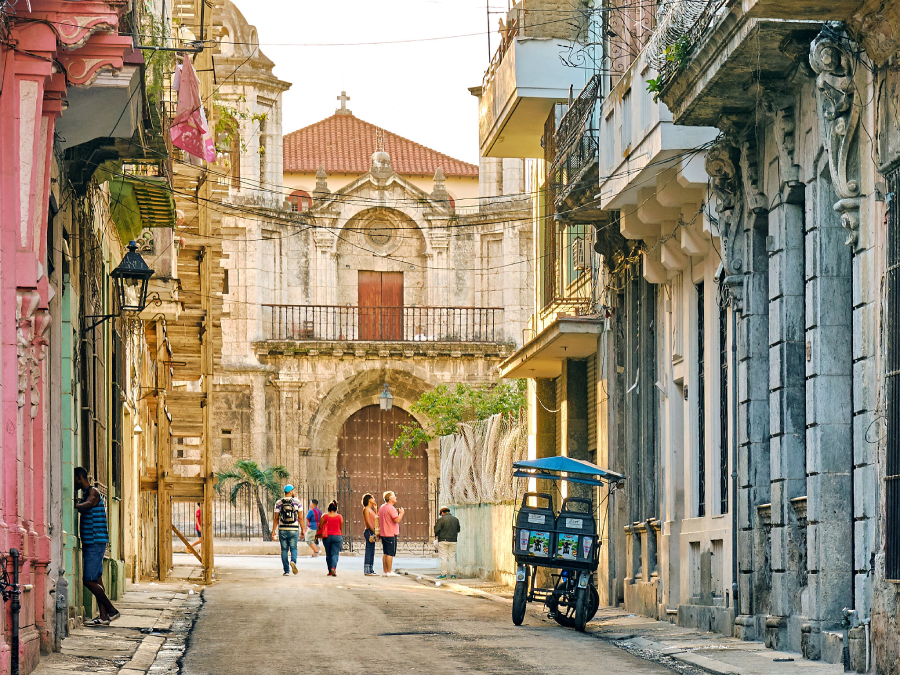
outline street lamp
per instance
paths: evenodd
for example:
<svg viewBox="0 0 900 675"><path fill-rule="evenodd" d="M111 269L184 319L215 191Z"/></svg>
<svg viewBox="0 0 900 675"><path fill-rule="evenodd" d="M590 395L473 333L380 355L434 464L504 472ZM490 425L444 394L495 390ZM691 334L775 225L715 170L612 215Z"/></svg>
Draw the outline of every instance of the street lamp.
<svg viewBox="0 0 900 675"><path fill-rule="evenodd" d="M385 383L383 392L379 395L379 401L381 410L388 411L392 409L393 403L393 396L390 392L388 383Z"/></svg>
<svg viewBox="0 0 900 675"><path fill-rule="evenodd" d="M124 312L138 313L146 307L148 283L155 271L150 269L142 257L137 251L137 243L133 240L128 243L128 251L119 264L109 275L114 281L118 312L114 314L89 316L83 318L97 320L83 329L83 334L109 319L119 316Z"/></svg>

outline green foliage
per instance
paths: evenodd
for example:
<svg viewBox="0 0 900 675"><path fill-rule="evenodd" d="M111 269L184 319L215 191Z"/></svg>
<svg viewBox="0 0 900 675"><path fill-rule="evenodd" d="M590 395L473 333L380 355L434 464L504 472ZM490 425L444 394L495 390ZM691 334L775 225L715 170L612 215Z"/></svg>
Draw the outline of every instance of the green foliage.
<svg viewBox="0 0 900 675"><path fill-rule="evenodd" d="M215 95L213 107L216 122L214 127L217 153L231 153L236 138L239 142L242 154L247 151L248 144L240 132L241 122L249 119L254 129L258 126L261 130L262 122L267 119L267 113L249 113L238 107L233 107L221 102ZM246 102L246 97L242 94L235 102L240 103ZM262 154L266 151L261 143L258 151Z"/></svg>
<svg viewBox="0 0 900 675"><path fill-rule="evenodd" d="M214 487L221 494L226 484L231 483L228 494L231 504L236 505L238 495L244 490L248 490L255 499L260 519L264 540L269 530L267 511L263 503L263 496L270 496L273 500L283 496L283 482L289 477L289 473L281 464L263 469L254 461L250 460L238 460L231 469L215 473L217 481Z"/></svg>
<svg viewBox="0 0 900 675"><path fill-rule="evenodd" d="M682 35L673 43L666 47L665 54L667 61L672 62L679 66L683 64L688 58L693 47L690 38L686 35Z"/></svg>
<svg viewBox="0 0 900 675"><path fill-rule="evenodd" d="M654 94L654 102L658 104L659 95L661 91L661 78L658 78L653 79L653 78L646 80L647 88L647 92Z"/></svg>
<svg viewBox="0 0 900 675"><path fill-rule="evenodd" d="M415 448L436 438L456 433L461 423L486 419L495 414L507 414L517 412L526 406L526 380L515 380L473 389L470 385L459 383L454 386L441 385L421 395L418 401L409 410L427 418L423 427L418 424L401 425L401 434L392 446L391 454L397 456L402 453L406 456L412 456Z"/></svg>

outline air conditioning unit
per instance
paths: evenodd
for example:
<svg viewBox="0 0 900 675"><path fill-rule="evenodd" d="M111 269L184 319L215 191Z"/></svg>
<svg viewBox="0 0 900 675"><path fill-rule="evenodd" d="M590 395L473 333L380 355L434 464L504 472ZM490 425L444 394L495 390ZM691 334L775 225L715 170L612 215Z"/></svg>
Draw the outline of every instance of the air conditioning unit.
<svg viewBox="0 0 900 675"><path fill-rule="evenodd" d="M584 237L576 237L572 243L573 268L578 271L583 271L587 269L587 260L586 241Z"/></svg>

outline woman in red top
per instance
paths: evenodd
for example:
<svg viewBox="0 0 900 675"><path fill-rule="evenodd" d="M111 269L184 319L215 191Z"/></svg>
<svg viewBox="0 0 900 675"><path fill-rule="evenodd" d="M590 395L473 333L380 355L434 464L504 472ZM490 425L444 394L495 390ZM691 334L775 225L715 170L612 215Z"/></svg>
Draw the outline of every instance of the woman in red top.
<svg viewBox="0 0 900 675"><path fill-rule="evenodd" d="M322 516L317 533L322 539L326 554L326 560L329 576L336 576L336 568L343 540L342 535L343 518L338 512L338 505L336 501L332 501L327 508L327 513Z"/></svg>

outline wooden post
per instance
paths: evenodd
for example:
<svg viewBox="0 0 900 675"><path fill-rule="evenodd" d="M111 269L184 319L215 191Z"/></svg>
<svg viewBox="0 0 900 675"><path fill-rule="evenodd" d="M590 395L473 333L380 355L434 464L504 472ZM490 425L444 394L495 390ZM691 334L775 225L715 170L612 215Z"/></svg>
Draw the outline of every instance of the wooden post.
<svg viewBox="0 0 900 675"><path fill-rule="evenodd" d="M214 289L212 283L212 264L218 264L218 258L212 254L213 248L209 243L212 232L210 212L208 206L211 195L211 182L207 175L199 187L197 197L199 220L199 233L205 242L200 263L200 298L203 311L203 333L201 339L201 361L203 404L203 435L201 445L201 475L203 479L202 521L201 528L201 553L204 583L212 583L214 566L213 517L212 507L214 478L210 444L212 436L212 415L211 405L215 342L213 330L213 319L212 296L218 289ZM213 94L212 61L209 48L197 55L195 67L200 77L200 93L209 110ZM203 6L204 0L195 0L195 16L201 23L198 35L210 38L212 25L212 6L205 10ZM208 113L208 119L213 121L213 115Z"/></svg>
<svg viewBox="0 0 900 675"><path fill-rule="evenodd" d="M157 428L158 432L157 445L157 551L158 581L165 581L170 566L171 556L170 550L171 546L171 506L166 481L169 475L171 464L171 439L168 419L165 412L166 402L166 393L169 382L168 363L169 357L165 342L164 332L161 325L157 325L156 334L157 339L156 350L157 378Z"/></svg>

